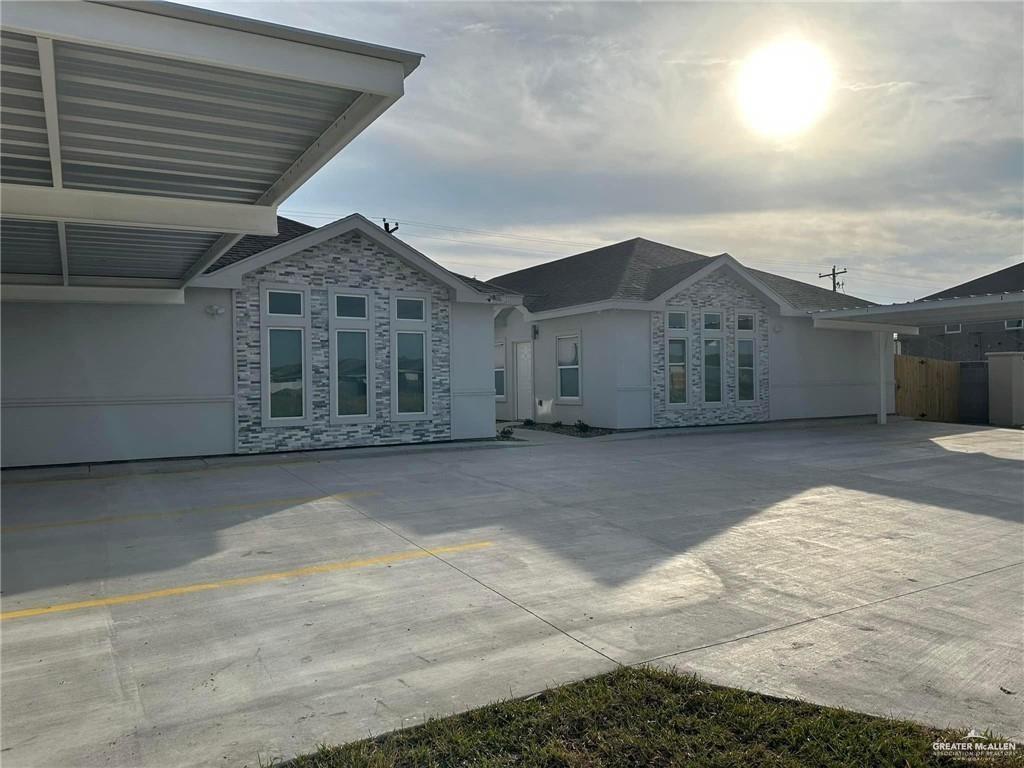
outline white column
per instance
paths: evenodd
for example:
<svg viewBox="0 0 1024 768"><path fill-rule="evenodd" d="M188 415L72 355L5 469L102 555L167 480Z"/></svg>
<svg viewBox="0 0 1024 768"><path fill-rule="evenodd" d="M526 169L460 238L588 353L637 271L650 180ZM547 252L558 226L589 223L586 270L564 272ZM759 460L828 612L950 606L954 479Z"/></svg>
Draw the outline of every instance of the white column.
<svg viewBox="0 0 1024 768"><path fill-rule="evenodd" d="M878 373L879 395L879 407L877 417L877 423L884 426L887 422L887 381L886 370L887 334L884 332L875 332L878 345Z"/></svg>

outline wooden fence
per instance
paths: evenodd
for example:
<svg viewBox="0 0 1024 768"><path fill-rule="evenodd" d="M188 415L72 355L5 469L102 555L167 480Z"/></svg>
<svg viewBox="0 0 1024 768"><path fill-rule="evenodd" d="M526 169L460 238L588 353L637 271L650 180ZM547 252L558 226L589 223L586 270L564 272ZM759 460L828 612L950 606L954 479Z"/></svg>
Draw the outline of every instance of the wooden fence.
<svg viewBox="0 0 1024 768"><path fill-rule="evenodd" d="M958 408L960 364L956 362L911 356L897 355L895 359L896 411L898 415L924 420L946 422L957 422L959 418Z"/></svg>

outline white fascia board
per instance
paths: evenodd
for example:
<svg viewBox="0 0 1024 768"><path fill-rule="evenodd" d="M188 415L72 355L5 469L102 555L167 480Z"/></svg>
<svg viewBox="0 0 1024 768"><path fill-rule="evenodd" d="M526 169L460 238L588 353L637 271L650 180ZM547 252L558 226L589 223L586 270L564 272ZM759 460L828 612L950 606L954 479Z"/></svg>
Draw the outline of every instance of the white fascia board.
<svg viewBox="0 0 1024 768"><path fill-rule="evenodd" d="M265 35L128 8L83 2L8 2L4 5L3 28L24 34L199 63L241 71L381 95L399 97L402 93L405 70L401 62Z"/></svg>
<svg viewBox="0 0 1024 768"><path fill-rule="evenodd" d="M13 218L52 221L59 220L71 222L186 231L269 235L277 235L276 207L72 189L10 184L0 184L0 209L4 215Z"/></svg>
<svg viewBox="0 0 1024 768"><path fill-rule="evenodd" d="M36 285L6 284L0 286L0 301L9 302L88 303L122 304L184 304L184 289L90 286Z"/></svg>
<svg viewBox="0 0 1024 768"><path fill-rule="evenodd" d="M198 276L188 284L193 287L241 288L244 275L338 236L355 230L374 241L413 267L431 276L452 290L455 301L471 303L495 303L494 294L485 294L466 284L456 276L426 256L374 224L360 214L352 214L344 218L218 270L213 274ZM515 304L514 298L506 296L504 303Z"/></svg>
<svg viewBox="0 0 1024 768"><path fill-rule="evenodd" d="M398 100L399 96L385 97L364 93L359 96L292 164L257 201L258 205L278 205L301 186Z"/></svg>
<svg viewBox="0 0 1024 768"><path fill-rule="evenodd" d="M812 316L814 328L845 331L872 332L888 332L906 335L920 335L918 326L901 325L886 323L861 322L852 320L844 320L823 318L818 316Z"/></svg>
<svg viewBox="0 0 1024 768"><path fill-rule="evenodd" d="M616 300L603 300L537 312L531 312L524 307L523 312L525 318L529 321L540 321L590 313L616 310L625 311L631 310L636 311L657 311L659 307L655 302Z"/></svg>

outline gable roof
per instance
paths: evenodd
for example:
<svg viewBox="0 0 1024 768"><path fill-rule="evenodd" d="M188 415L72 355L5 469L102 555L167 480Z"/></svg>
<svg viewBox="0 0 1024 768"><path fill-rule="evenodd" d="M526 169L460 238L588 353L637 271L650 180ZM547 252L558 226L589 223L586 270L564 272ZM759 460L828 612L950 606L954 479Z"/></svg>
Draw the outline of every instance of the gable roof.
<svg viewBox="0 0 1024 768"><path fill-rule="evenodd" d="M250 254L242 253L234 262L222 266L214 272L208 272L194 282L195 287L237 288L242 286L243 276L247 273L296 254L340 235L356 232L368 238L410 265L452 289L456 301L476 303L520 304L519 296L500 287L455 274L359 214L355 213L316 229L284 218L290 225L288 234L280 232L275 238L261 238L275 243L269 247Z"/></svg>
<svg viewBox="0 0 1024 768"><path fill-rule="evenodd" d="M1024 261L1006 268L979 277L925 297L921 300L944 299L1024 291Z"/></svg>
<svg viewBox="0 0 1024 768"><path fill-rule="evenodd" d="M492 278L491 283L524 294L523 305L531 312L540 312L609 300L634 301L653 301L676 285L717 261L724 260L734 264L773 291L799 311L809 311L870 306L871 302L759 270L747 269L725 254L712 257L640 238L618 243Z"/></svg>
<svg viewBox="0 0 1024 768"><path fill-rule="evenodd" d="M224 267L313 231L315 227L277 215L278 232L277 236L262 236L248 235L243 237L206 270L206 274L212 273Z"/></svg>

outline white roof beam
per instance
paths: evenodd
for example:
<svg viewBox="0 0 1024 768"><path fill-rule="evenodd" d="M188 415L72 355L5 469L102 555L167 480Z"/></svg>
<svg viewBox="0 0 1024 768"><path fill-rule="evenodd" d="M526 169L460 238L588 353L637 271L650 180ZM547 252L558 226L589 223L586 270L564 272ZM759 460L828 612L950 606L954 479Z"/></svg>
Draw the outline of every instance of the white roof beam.
<svg viewBox="0 0 1024 768"><path fill-rule="evenodd" d="M276 207L272 206L195 200L176 198L70 189L56 189L24 185L2 184L0 188L4 215L12 218L115 225L144 228L225 233L277 235Z"/></svg>
<svg viewBox="0 0 1024 768"><path fill-rule="evenodd" d="M184 293L183 289L87 286L0 284L0 300L7 302L45 302L78 303L135 304L184 304Z"/></svg>
<svg viewBox="0 0 1024 768"><path fill-rule="evenodd" d="M69 262L65 222L58 220L57 227L58 239L60 254L62 273L62 281L65 286L69 285Z"/></svg>
<svg viewBox="0 0 1024 768"><path fill-rule="evenodd" d="M4 28L20 33L95 46L115 48L149 55L189 61L258 74L395 97L402 96L405 68L397 61L279 38L160 15L143 10L81 2L67 3L12 2L4 4Z"/></svg>
<svg viewBox="0 0 1024 768"><path fill-rule="evenodd" d="M58 111L56 89L56 79L52 39L40 37L37 42L43 100L44 104L46 129L53 188L59 188L63 187Z"/></svg>
<svg viewBox="0 0 1024 768"><path fill-rule="evenodd" d="M241 235L221 235L210 247L187 271L181 281L181 287L185 287L201 275L225 253L241 239Z"/></svg>
<svg viewBox="0 0 1024 768"><path fill-rule="evenodd" d="M813 327L820 329L847 331L861 331L900 333L906 335L919 335L919 330L917 326L890 323L870 322L864 322L849 320L833 320L816 316L813 316Z"/></svg>

